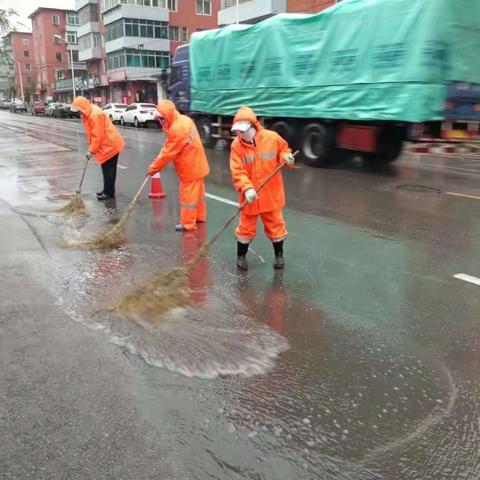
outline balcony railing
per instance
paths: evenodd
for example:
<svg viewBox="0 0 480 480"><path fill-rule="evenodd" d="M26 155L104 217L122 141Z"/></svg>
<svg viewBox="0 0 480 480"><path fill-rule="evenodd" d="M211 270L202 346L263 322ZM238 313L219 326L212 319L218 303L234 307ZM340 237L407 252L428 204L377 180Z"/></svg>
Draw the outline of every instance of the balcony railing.
<svg viewBox="0 0 480 480"><path fill-rule="evenodd" d="M220 8L223 9L229 8L237 5L237 0L221 0L221 4ZM251 0L238 0L239 3L244 3Z"/></svg>

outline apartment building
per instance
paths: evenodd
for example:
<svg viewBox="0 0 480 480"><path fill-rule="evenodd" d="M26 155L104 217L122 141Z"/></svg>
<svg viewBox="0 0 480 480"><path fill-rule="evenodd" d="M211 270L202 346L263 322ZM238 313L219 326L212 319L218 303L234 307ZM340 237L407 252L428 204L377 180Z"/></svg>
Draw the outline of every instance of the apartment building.
<svg viewBox="0 0 480 480"><path fill-rule="evenodd" d="M11 32L3 37L3 41L11 61L6 61L2 70L6 76L5 80L3 98L18 98L28 102L33 95L35 90L35 72L34 53L32 39L32 34L28 32Z"/></svg>
<svg viewBox="0 0 480 480"><path fill-rule="evenodd" d="M342 0L221 0L220 9L218 13L218 24L222 26L237 23L257 23L276 14L285 13L317 13L333 5Z"/></svg>
<svg viewBox="0 0 480 480"><path fill-rule="evenodd" d="M37 99L44 101L58 100L63 101L71 101L73 94L72 63L74 67L75 83L78 90L82 87L82 79L86 66L78 62L78 44L77 40L78 20L76 12L59 9L40 7L33 12L29 17L32 23L32 39L34 47L35 81L35 94Z"/></svg>
<svg viewBox="0 0 480 480"><path fill-rule="evenodd" d="M87 72L84 82L84 95L99 103L103 104L107 102L109 97L109 82L106 74L105 57L105 52L103 40L103 35L105 32L101 11L102 11L102 0L76 0L75 6L79 21L78 37L79 51L79 61L86 62Z"/></svg>
<svg viewBox="0 0 480 480"><path fill-rule="evenodd" d="M106 58L106 67L107 75L110 86L110 96L112 101L125 103L138 102L155 102L157 98L157 82L153 75L169 65L170 59L170 47L168 35L169 11L167 7L170 0L117 0L104 0L102 10L103 22L105 26L105 33L104 37Z"/></svg>
<svg viewBox="0 0 480 480"><path fill-rule="evenodd" d="M110 87L110 101L128 103L136 101L157 102L159 95L158 76L169 67L171 56L179 45L188 43L192 32L216 27L220 0L102 0L102 18L105 26L104 43L106 58L106 74Z"/></svg>

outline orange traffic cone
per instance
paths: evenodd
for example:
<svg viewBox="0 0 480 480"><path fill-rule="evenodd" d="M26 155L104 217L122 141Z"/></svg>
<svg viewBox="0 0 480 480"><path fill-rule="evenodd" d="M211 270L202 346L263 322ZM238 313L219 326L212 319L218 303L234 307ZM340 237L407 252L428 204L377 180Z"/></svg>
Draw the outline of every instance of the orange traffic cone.
<svg viewBox="0 0 480 480"><path fill-rule="evenodd" d="M163 198L167 195L166 194L163 190L163 188L161 180L160 173L158 172L151 177L151 192L148 194L149 198L158 199Z"/></svg>

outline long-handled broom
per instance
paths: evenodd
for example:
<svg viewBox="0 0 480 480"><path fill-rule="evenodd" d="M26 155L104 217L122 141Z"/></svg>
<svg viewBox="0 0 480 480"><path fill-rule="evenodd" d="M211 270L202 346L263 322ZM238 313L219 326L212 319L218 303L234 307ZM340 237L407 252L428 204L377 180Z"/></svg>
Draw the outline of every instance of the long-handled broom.
<svg viewBox="0 0 480 480"><path fill-rule="evenodd" d="M85 212L85 205L81 195L81 191L87 168L90 157L86 154L86 159L83 171L79 185L77 190L72 198L64 207L60 209L55 211L55 213L63 215L72 215L81 214Z"/></svg>
<svg viewBox="0 0 480 480"><path fill-rule="evenodd" d="M215 241L221 236L239 214L248 202L245 200L211 239L203 244L196 255L183 266L161 272L145 280L125 294L118 302L110 306L110 310L116 313L134 318L147 317L151 323L157 323L165 312L171 309L188 305L188 292L187 288L188 274L206 254ZM281 163L262 183L257 189L259 193L271 179L281 171L285 164ZM294 155L298 154L297 150Z"/></svg>
<svg viewBox="0 0 480 480"><path fill-rule="evenodd" d="M62 245L68 247L75 247L89 249L104 249L116 247L124 243L124 229L129 217L133 210L140 195L148 181L149 175L147 175L132 200L129 206L117 223L107 231L83 242L79 241L71 241L63 242Z"/></svg>

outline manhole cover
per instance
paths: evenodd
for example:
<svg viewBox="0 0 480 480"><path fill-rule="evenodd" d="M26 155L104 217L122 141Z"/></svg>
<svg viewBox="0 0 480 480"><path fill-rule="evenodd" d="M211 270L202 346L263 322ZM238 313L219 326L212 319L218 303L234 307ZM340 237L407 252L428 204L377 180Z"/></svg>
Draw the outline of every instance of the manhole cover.
<svg viewBox="0 0 480 480"><path fill-rule="evenodd" d="M424 193L437 194L441 193L441 190L437 188L423 185L398 185L397 187L396 185L396 190L413 193Z"/></svg>

